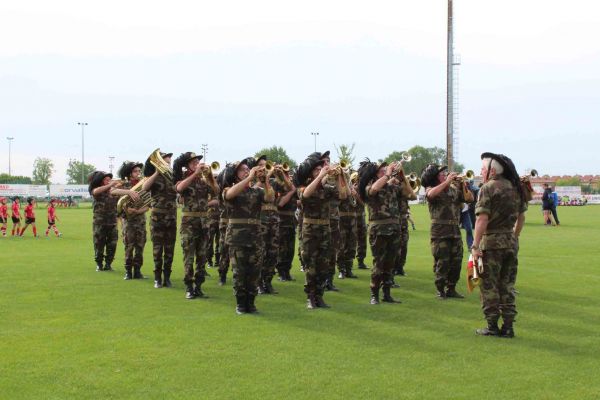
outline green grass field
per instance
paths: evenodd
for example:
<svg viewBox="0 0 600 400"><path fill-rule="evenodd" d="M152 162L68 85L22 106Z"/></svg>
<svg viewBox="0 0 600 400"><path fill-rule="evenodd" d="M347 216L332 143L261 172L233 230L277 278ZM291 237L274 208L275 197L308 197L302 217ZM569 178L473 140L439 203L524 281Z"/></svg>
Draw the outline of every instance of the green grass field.
<svg viewBox="0 0 600 400"><path fill-rule="evenodd" d="M123 281L123 248L120 242L113 272L94 272L90 209L58 210L63 238L33 240L30 229L24 238L0 238L0 399L140 398L261 399L291 398L356 399L429 398L450 399L600 399L600 347L599 206L559 208L562 227L544 227L538 206L531 207L522 238L517 305L519 311L513 340L475 336L474 330L484 325L477 292L462 300L439 301L435 299L428 231L428 213L424 206L412 207L418 231L411 231L406 277L396 280L403 286L393 292L404 304L369 306L369 271L358 271L359 280L337 281L340 293L325 293L331 309L306 311L301 276L296 263L293 272L296 282L274 284L281 294L257 298L260 315L235 315L230 278L226 287L218 287L215 269L203 288L210 299L184 300L180 246L176 251L172 289L154 289L152 280ZM146 244L144 273L152 275L151 243ZM45 209L38 210L41 231L45 230ZM459 288L464 294L464 268Z"/></svg>

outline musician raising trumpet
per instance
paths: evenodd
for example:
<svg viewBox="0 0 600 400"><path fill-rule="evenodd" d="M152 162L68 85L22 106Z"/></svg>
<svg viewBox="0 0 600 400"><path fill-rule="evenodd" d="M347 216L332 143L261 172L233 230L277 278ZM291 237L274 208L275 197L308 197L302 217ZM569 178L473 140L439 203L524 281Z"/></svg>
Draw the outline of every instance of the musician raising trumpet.
<svg viewBox="0 0 600 400"><path fill-rule="evenodd" d="M453 298L464 298L461 294L456 291L456 285L460 277L463 255L463 247L459 223L460 215L463 203L473 201L472 193L468 189L464 180L459 178L455 172L448 173L447 166L440 166L436 164L430 164L423 170L421 178L422 184L426 189L426 194L431 220L430 242L432 254L434 258L435 285L437 290L437 295L440 299Z"/></svg>

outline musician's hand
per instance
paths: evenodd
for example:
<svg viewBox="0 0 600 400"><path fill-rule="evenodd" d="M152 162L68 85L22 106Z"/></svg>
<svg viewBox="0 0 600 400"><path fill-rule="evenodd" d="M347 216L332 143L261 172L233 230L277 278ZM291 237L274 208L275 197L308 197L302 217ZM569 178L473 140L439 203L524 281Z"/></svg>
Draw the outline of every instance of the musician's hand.
<svg viewBox="0 0 600 400"><path fill-rule="evenodd" d="M386 168L386 175L390 176L391 175L393 174L397 164L396 162L391 162Z"/></svg>
<svg viewBox="0 0 600 400"><path fill-rule="evenodd" d="M132 190L129 190L128 193L129 197L135 202L139 201L140 197L139 193Z"/></svg>
<svg viewBox="0 0 600 400"><path fill-rule="evenodd" d="M475 248L471 248L471 253L473 257L473 265L476 266L478 265L478 261L481 256L482 258L482 253L480 249Z"/></svg>
<svg viewBox="0 0 600 400"><path fill-rule="evenodd" d="M256 166L249 171L249 173L248 178L253 179L257 176L259 170L264 167Z"/></svg>
<svg viewBox="0 0 600 400"><path fill-rule="evenodd" d="M455 172L452 172L447 175L445 182L450 183L459 175Z"/></svg>
<svg viewBox="0 0 600 400"><path fill-rule="evenodd" d="M117 188L121 186L122 186L122 182L118 180L111 180L109 184L111 188Z"/></svg>
<svg viewBox="0 0 600 400"><path fill-rule="evenodd" d="M328 174L330 170L330 166L328 165L324 165L321 170L319 174L319 177L322 177Z"/></svg>

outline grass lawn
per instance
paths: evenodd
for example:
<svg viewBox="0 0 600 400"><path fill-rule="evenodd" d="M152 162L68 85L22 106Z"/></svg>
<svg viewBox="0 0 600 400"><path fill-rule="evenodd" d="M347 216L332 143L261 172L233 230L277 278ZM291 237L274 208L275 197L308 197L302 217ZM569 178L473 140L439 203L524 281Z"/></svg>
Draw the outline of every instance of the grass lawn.
<svg viewBox="0 0 600 400"><path fill-rule="evenodd" d="M172 289L154 289L152 280L123 281L123 248L120 242L113 272L95 273L91 235L91 209L57 209L63 238L33 240L30 228L24 238L0 238L0 399L138 398L261 399L301 398L322 399L447 399L600 399L600 262L600 206L559 207L562 227L544 227L539 206L531 206L521 242L517 305L519 311L513 340L475 336L474 330L484 325L477 292L462 300L439 301L435 298L428 231L429 217L425 206L412 208L418 229L411 232L406 277L396 280L403 286L392 293L404 304L369 306L369 271L358 270L359 280L336 281L340 293L325 293L331 309L307 311L297 261L293 270L296 282L274 283L279 295L257 297L260 315L235 315L230 274L227 287L218 287L214 268L203 288L209 299L184 300L180 243L176 249ZM143 272L152 276L151 242L147 242ZM45 209L37 210L40 231L45 230ZM464 268L459 288L465 293Z"/></svg>

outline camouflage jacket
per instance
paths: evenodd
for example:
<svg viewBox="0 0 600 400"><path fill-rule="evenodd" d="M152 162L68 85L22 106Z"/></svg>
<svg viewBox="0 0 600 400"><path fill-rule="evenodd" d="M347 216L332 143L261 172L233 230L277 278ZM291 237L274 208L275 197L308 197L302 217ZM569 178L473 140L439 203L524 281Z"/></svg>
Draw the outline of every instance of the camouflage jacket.
<svg viewBox="0 0 600 400"><path fill-rule="evenodd" d="M352 205L351 200L351 196L349 196L345 199L339 201L339 212L342 213L344 218L346 218L349 216L345 213L351 213L355 214L355 207ZM342 215L339 216L342 217Z"/></svg>
<svg viewBox="0 0 600 400"><path fill-rule="evenodd" d="M283 189L281 185L277 184L274 178L271 178L269 182L270 184L270 188L274 193L274 197L271 201L267 201L266 196L263 200L261 211L261 223L266 224L275 224L279 223L279 215L276 204L280 196Z"/></svg>
<svg viewBox="0 0 600 400"><path fill-rule="evenodd" d="M311 197L305 198L303 195L305 187L300 188L298 189L303 211L303 218L319 219L324 220L329 220L330 216L331 198L338 198L339 194L336 186L326 183L317 188Z"/></svg>
<svg viewBox="0 0 600 400"><path fill-rule="evenodd" d="M279 206L279 199L277 200L277 204L278 210L280 217L280 226L292 227L296 225L296 218L295 216L297 208L298 193L296 190L295 192L287 203L282 207ZM283 190L282 197L288 193Z"/></svg>
<svg viewBox="0 0 600 400"><path fill-rule="evenodd" d="M116 225L117 221L117 207L118 197L110 195L109 190L98 195L93 195L93 223L96 225Z"/></svg>
<svg viewBox="0 0 600 400"><path fill-rule="evenodd" d="M181 194L183 201L183 212L204 212L208 213L208 201L213 192L212 188L201 178L195 178L192 182Z"/></svg>
<svg viewBox="0 0 600 400"><path fill-rule="evenodd" d="M228 223L228 218L230 206L226 203L225 202L222 196L219 196L219 225L222 226L226 226Z"/></svg>
<svg viewBox="0 0 600 400"><path fill-rule="evenodd" d="M427 197L429 211L431 219L431 239L461 238L459 224L460 216L464 201L465 201L463 191L452 184L444 191L437 196L431 199Z"/></svg>
<svg viewBox="0 0 600 400"><path fill-rule="evenodd" d="M261 214L261 208L265 195L264 189L257 187L250 187L231 200L224 200L228 207L230 220L240 220L259 221ZM256 223L229 223L227 229L226 236L227 244L231 246L244 247L256 247L260 232L260 224ZM223 190L224 197L228 189Z"/></svg>
<svg viewBox="0 0 600 400"><path fill-rule="evenodd" d="M123 216L127 223L133 226L145 226L146 221L146 217L145 213L143 214L128 214L125 209L125 212L122 212ZM128 190L132 188L138 182L126 181L122 188Z"/></svg>
<svg viewBox="0 0 600 400"><path fill-rule="evenodd" d="M487 182L481 187L475 211L477 215L484 213L489 216L487 228L480 243L480 249L485 250L512 248L516 247L516 240L513 233L513 229L520 213L524 213L527 209L527 202L522 202L517 190L509 181L502 177L497 178L493 178Z"/></svg>
<svg viewBox="0 0 600 400"><path fill-rule="evenodd" d="M151 207L162 210L167 210L172 212L172 216L176 216L177 204L177 193L174 184L161 175L159 175L150 189L152 197Z"/></svg>
<svg viewBox="0 0 600 400"><path fill-rule="evenodd" d="M390 235L398 232L400 224L400 208L399 203L404 196L402 184L386 184L383 188L376 193L370 194L371 185L366 186L366 203L368 207L369 217L369 229L379 235ZM391 223L380 224L376 221L388 221Z"/></svg>

